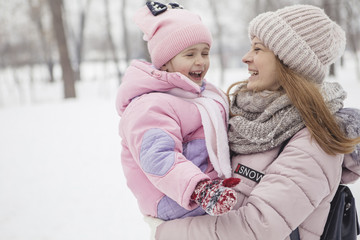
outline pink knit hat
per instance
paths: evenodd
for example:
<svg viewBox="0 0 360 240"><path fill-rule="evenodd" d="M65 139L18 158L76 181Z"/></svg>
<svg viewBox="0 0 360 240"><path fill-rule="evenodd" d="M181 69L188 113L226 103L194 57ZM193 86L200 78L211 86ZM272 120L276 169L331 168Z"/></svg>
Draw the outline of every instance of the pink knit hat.
<svg viewBox="0 0 360 240"><path fill-rule="evenodd" d="M152 5L156 7L159 4L165 7L165 11L159 12L156 16L150 11L150 7L145 6L137 11L134 17L135 22L144 33L144 40L148 42L148 48L152 62L157 69L158 69L169 61L179 53L190 46L200 43L205 43L211 46L212 40L211 33L202 22L199 16L191 12L184 9L172 9L171 6L153 2Z"/></svg>
<svg viewBox="0 0 360 240"><path fill-rule="evenodd" d="M346 41L345 32L333 21L325 14L323 10L317 7L309 5L295 5L283 8L273 12L267 12L259 15L249 23L249 35L252 40L255 36L259 38L285 65L316 83L321 83L327 74L329 66L337 60L343 53L345 49Z"/></svg>

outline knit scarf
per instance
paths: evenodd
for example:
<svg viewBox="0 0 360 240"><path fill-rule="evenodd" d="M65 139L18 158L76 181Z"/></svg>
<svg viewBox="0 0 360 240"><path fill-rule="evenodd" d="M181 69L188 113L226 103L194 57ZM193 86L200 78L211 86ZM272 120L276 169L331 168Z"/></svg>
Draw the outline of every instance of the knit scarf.
<svg viewBox="0 0 360 240"><path fill-rule="evenodd" d="M280 145L287 139L291 137L304 127L305 125L298 110L292 105L286 94L282 94L278 92L266 91L259 92L243 91L239 91L236 96L232 99L230 109L232 113L236 115L229 120L230 127L228 133L229 142L231 150L238 154L248 154L266 151L274 148ZM334 82L324 82L321 86L321 92L330 111L333 114L343 107L343 102L346 96L345 92L339 84ZM246 86L243 84L236 89L239 90Z"/></svg>
<svg viewBox="0 0 360 240"><path fill-rule="evenodd" d="M202 92L200 97L196 94L189 92L179 88L174 88L166 93L182 98L187 101L192 102L197 106L200 114L205 137L205 141L210 161L212 164L219 177L224 178L231 177L231 171L230 158L226 126L219 108L217 104L220 103L224 108L226 112L226 117L228 118L228 113L229 105L225 94L207 82L207 88ZM226 124L228 120L226 119Z"/></svg>

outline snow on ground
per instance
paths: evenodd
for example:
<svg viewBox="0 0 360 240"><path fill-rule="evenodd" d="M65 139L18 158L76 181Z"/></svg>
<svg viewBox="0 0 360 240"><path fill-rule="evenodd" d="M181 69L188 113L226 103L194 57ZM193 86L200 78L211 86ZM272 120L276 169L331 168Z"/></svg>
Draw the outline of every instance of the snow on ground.
<svg viewBox="0 0 360 240"><path fill-rule="evenodd" d="M7 240L13 239L29 240L48 239L55 240L126 239L147 239L148 231L147 226L143 223L134 198L127 188L122 172L120 161L119 137L117 135L117 126L118 118L115 113L113 102L106 100L95 100L91 101L70 101L54 104L44 104L35 106L4 109L0 110L0 147L0 239Z"/></svg>
<svg viewBox="0 0 360 240"><path fill-rule="evenodd" d="M39 101L35 104L10 105L0 108L0 240L97 240L101 239L112 240L141 240L148 239L149 229L143 221L134 198L127 188L120 162L120 141L117 132L119 118L115 112L114 99L117 84L108 83L104 85L96 81L88 81L78 86L79 98L75 100L65 100ZM360 108L360 82L353 77L354 73L350 64L337 78L349 93L346 105ZM228 71L226 86L235 81L242 80L247 74L242 71ZM352 186L360 210L360 182ZM210 72L208 76L216 76L216 72ZM42 91L51 89L45 87Z"/></svg>

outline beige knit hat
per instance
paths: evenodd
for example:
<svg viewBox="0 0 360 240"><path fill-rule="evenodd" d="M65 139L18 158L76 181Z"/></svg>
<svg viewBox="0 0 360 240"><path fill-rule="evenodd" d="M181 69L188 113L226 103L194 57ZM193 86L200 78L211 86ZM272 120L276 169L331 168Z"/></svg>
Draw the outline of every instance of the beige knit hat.
<svg viewBox="0 0 360 240"><path fill-rule="evenodd" d="M309 5L294 5L277 10L274 12L267 12L259 15L250 22L249 29L249 35L252 40L255 36L259 38L285 65L316 83L321 83L327 74L330 64L334 63L343 53L345 49L346 41L345 33L342 28L329 18L322 9Z"/></svg>

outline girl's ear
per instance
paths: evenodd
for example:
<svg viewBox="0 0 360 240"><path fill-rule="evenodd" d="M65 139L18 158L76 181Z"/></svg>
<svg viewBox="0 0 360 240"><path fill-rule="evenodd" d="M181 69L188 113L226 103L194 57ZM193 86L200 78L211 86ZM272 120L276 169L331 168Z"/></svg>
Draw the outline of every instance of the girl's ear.
<svg viewBox="0 0 360 240"><path fill-rule="evenodd" d="M160 70L163 71L168 71L167 66L166 68L166 64L162 65L164 66L161 66Z"/></svg>

